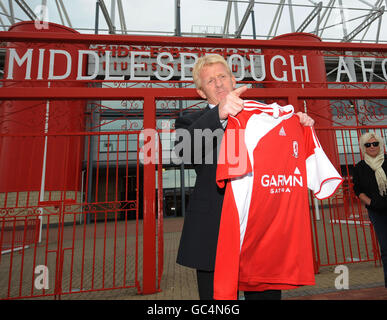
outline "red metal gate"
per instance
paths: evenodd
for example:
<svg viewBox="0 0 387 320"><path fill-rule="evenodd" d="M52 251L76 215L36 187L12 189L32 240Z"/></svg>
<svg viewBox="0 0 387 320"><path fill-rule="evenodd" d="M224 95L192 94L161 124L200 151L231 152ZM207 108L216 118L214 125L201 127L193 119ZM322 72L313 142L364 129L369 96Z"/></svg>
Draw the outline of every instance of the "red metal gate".
<svg viewBox="0 0 387 320"><path fill-rule="evenodd" d="M154 274L154 285L159 291L163 267L163 236L162 187L161 170L158 170L159 192L153 196L157 199L157 209L155 231L153 238L145 240L143 208L146 204L143 192L145 170L139 159L141 151L140 131L131 131L130 134L119 132L107 132L90 134L58 135L50 135L50 139L65 138L69 142L75 136L85 138L88 152L93 138L98 147L97 158L92 162L88 156L77 178L82 186L79 191L69 190L43 190L43 195L36 191L23 191L2 193L0 200L0 275L0 298L4 299L49 296L59 297L71 293L87 293L105 290L120 289L130 289L136 293L143 293L148 281L149 273ZM158 256L157 264L144 266L148 241L153 243ZM105 154L100 152L105 141L114 141L121 147L112 152L108 147ZM14 144L23 141L23 136L1 135L2 142L9 138ZM64 176L70 176L71 172L66 165L55 168L56 172L64 172ZM31 143L37 142L42 136L27 136ZM88 190L88 181L91 175L94 179L92 190ZM136 145L129 147L129 139ZM25 185L28 186L28 177L25 177ZM16 177L18 168L14 167L14 173ZM24 165L29 166L27 158ZM91 194L93 200L87 200Z"/></svg>
<svg viewBox="0 0 387 320"><path fill-rule="evenodd" d="M332 198L324 200L317 200L310 196L310 202L314 252L315 260L315 269L317 273L320 266L328 266L341 264L374 261L380 265L380 253L378 244L373 227L369 219L367 211L355 194L353 190L352 174L349 169L355 165L359 160L355 160L355 154L359 153L358 140L362 133L362 130L368 130L373 131L385 139L387 136L387 129L385 125L383 128L377 127L371 128L353 127L355 128L339 127L335 128L335 135L343 139L341 146L342 150L341 155L345 157L345 165L346 173L343 169L339 170L344 180L342 185ZM319 129L317 134L323 130ZM334 130L330 128L328 130Z"/></svg>

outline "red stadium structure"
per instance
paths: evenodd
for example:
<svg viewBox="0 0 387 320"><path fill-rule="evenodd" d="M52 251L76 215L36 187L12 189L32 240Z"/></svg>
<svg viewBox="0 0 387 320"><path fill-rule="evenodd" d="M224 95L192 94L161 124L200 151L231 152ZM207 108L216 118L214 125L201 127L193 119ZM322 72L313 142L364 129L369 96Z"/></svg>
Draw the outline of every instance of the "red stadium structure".
<svg viewBox="0 0 387 320"><path fill-rule="evenodd" d="M58 162L62 162L61 167L66 163L70 170L79 171L82 158L83 141L75 136L67 146L73 151L65 156L67 140L66 138L49 138L46 142L42 139L34 142L32 138L25 138L22 150L18 150L20 146L7 139L2 140L4 152L1 156L1 173L0 192L11 192L34 190L40 190L42 175L46 175L45 184L45 190L80 190L80 181L74 178L77 174L71 174L70 179L64 176L64 172L55 172ZM32 63L29 71L31 82L26 79L26 71L22 68L12 68L12 76L6 68L4 78L13 80L4 82L4 88L18 88L22 93L24 87L34 89L52 87L63 87L70 88L85 87L84 83L76 82L77 69L69 68L68 59L74 60L78 58L78 50L84 50L89 47L84 44L68 44L60 45L56 44L19 42L15 43L10 42L7 47L14 49L17 56L23 56L27 52L31 52L30 59L34 62L41 61L43 57L48 61L48 56L52 57L52 64ZM24 100L22 101L11 101L4 106L3 113L6 120L2 125L3 130L10 134L65 133L85 131L85 109L86 105L84 101L64 100L50 101ZM32 32L36 29L33 21L19 23L10 28L9 32L21 33ZM49 28L41 31L55 34L62 33L76 33L73 29L51 23ZM35 168L42 168L44 160L46 170L44 174L39 170L32 170L21 163L27 158L31 158L31 165ZM51 78L59 79L67 74L66 81L47 81L51 73ZM6 55L6 65L9 65L10 55ZM30 185L25 186L26 176ZM45 149L48 151L44 157L42 153ZM83 65L84 71L87 65ZM16 173L14 168L18 168Z"/></svg>
<svg viewBox="0 0 387 320"><path fill-rule="evenodd" d="M362 207L351 191L351 169L359 159L358 138L364 130L374 130L386 139L387 63L387 46L380 44L324 42L315 36L303 33L289 34L270 40L80 34L66 27L50 23L47 30L34 31L33 23L22 22L0 33L0 39L6 51L6 60L0 95L0 251L0 270L8 276L0 280L0 299L48 296L131 288L139 293L148 294L161 291L164 258L163 217L173 211L164 200L168 195L164 172L193 169L174 162L171 150L174 119L182 112L203 107L190 78L194 57L213 52L221 53L228 60L240 84L247 84L249 88L242 98L293 104L296 110L307 111L316 121L317 132L327 153L346 181L332 199L317 202L310 198L311 222L316 273L321 266L368 261L379 261L378 249L372 227ZM373 61L380 81L352 81L348 64L351 59L362 62L356 71L361 75L369 73L368 61ZM39 266L49 266L50 274L44 279L56 285L35 284ZM173 194L182 201L189 193L180 189ZM104 105L106 101L113 104L119 101L119 107Z"/></svg>

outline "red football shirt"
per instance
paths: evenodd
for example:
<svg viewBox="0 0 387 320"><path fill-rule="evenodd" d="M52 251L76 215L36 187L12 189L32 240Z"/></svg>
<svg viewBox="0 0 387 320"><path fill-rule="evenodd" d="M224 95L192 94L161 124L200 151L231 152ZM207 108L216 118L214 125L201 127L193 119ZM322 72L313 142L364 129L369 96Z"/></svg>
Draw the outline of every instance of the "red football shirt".
<svg viewBox="0 0 387 320"><path fill-rule="evenodd" d="M281 107L276 104L264 105L254 101L245 101L245 109L235 117L229 117L227 127L222 141L217 168L217 184L222 187L227 180L219 233L215 268L214 299L236 299L237 290L248 291L260 291L272 289L282 290L295 288L302 285L311 285L315 283L314 276L312 244L308 194L308 187L319 200L331 196L342 182L342 179L323 151L313 128L302 126L291 105Z"/></svg>

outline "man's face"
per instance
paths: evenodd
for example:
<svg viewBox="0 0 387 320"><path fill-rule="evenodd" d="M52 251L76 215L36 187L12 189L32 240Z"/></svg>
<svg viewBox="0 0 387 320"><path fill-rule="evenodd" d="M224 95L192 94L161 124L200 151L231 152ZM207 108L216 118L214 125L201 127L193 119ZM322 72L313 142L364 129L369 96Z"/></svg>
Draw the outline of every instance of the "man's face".
<svg viewBox="0 0 387 320"><path fill-rule="evenodd" d="M235 77L230 75L227 71L226 67L220 63L215 63L215 64L204 66L200 73L201 84L201 88L197 90L198 94L210 104L216 105L220 103L220 101L226 97L228 93L235 89L236 82Z"/></svg>

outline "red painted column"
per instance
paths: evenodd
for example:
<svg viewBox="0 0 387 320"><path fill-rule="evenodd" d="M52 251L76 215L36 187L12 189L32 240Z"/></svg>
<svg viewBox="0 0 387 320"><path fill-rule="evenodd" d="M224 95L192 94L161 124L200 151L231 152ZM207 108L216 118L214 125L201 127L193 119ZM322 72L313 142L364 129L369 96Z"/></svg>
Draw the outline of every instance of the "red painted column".
<svg viewBox="0 0 387 320"><path fill-rule="evenodd" d="M287 103L293 105L294 109L298 111L300 109L299 104L298 97L296 96L289 96L288 99Z"/></svg>
<svg viewBox="0 0 387 320"><path fill-rule="evenodd" d="M26 134L21 138L3 138L1 142L0 155L0 192L36 191L40 190L42 176L44 141L44 137L32 137L28 135L43 135L47 130L48 134L83 132L85 128L85 111L86 101L75 100L16 100L4 102L1 107L3 120L0 124L0 132L6 134ZM67 44L60 43L61 35L78 32L70 28L49 22L46 29L36 29L34 21L24 21L11 26L9 32L37 32L58 35L58 43L46 43L24 42L7 43L7 50L4 71L4 87L19 88L21 92L26 88L32 87L37 89L42 88L70 87L74 89L86 86L83 82L76 81L77 76L78 50L88 49L88 45L75 43ZM79 136L49 136L47 143L45 182L45 190L52 191L73 191L80 190L80 178L83 144L84 137ZM69 142L71 153L66 155L64 151ZM87 65L85 59L81 68L85 75Z"/></svg>
<svg viewBox="0 0 387 320"><path fill-rule="evenodd" d="M156 292L156 193L155 182L156 164L155 166L156 157L155 150L157 141L156 138L156 114L155 97L144 97L144 104L143 108L144 112L144 171L143 206L144 210L143 215L143 294L151 294Z"/></svg>

